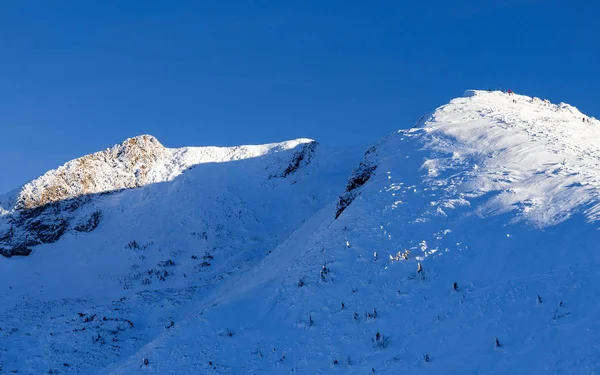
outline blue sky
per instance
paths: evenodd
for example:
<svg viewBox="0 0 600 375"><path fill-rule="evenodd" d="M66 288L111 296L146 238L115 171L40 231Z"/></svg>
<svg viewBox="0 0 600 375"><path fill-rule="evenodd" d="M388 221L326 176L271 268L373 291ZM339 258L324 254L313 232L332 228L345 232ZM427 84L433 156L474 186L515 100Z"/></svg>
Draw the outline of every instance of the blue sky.
<svg viewBox="0 0 600 375"><path fill-rule="evenodd" d="M568 2L533 0L401 1L233 1L26 1L0 2L0 192L7 191L70 159L108 147L131 136L146 133L154 135L167 146L254 144L308 137L330 146L367 145L394 130L412 125L420 116L471 88L505 87L526 94L567 102L594 116L600 117L598 102L600 86L599 2Z"/></svg>

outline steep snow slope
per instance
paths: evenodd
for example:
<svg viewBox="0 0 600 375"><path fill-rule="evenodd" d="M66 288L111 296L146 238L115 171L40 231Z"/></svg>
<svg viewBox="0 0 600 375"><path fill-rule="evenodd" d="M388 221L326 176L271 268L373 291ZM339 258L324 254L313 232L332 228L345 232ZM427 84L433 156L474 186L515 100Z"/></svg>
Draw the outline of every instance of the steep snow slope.
<svg viewBox="0 0 600 375"><path fill-rule="evenodd" d="M412 128L390 135L371 148L349 180L340 200L323 208L253 269L218 289L198 304L194 313L147 344L133 356L108 368L113 374L154 373L260 374L264 373L339 374L396 373L453 374L529 374L600 373L598 349L600 306L594 302L600 293L598 268L596 208L598 200L594 183L599 162L595 159L598 122L587 123L576 109L523 96L474 91L443 106ZM410 249L408 260L395 255Z"/></svg>
<svg viewBox="0 0 600 375"><path fill-rule="evenodd" d="M288 150L233 162L202 164L167 182L90 198L73 214L78 218L100 210L102 222L90 233L68 230L57 242L38 246L30 257L0 258L0 373L18 369L21 373L182 374L262 374L266 373L339 374L527 374L600 373L598 345L600 327L599 284L597 240L600 123L565 104L554 105L538 99L495 92L470 91L420 120L413 128L388 135L361 156L349 150L328 150L307 142Z"/></svg>

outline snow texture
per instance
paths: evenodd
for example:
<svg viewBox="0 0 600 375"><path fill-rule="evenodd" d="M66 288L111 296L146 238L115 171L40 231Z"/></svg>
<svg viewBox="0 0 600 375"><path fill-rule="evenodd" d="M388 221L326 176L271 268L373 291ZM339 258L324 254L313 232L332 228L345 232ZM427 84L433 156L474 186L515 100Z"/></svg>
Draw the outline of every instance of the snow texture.
<svg viewBox="0 0 600 375"><path fill-rule="evenodd" d="M150 136L137 137L89 159L90 171L74 160L5 197L0 222L0 238L12 228L11 241L40 234L27 228L37 222L65 220L65 232L54 242L31 243L31 255L0 259L0 373L167 374L600 374L598 347L600 327L598 240L600 157L600 123L571 106L504 92L471 91L421 118L413 128L392 133L367 150L325 148L307 139L260 147L166 149Z"/></svg>

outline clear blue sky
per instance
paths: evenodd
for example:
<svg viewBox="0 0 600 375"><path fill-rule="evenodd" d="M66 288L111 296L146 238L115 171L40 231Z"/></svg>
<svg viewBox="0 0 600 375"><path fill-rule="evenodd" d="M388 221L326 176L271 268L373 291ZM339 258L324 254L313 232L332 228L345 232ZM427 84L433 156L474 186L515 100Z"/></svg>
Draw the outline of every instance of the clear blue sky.
<svg viewBox="0 0 600 375"><path fill-rule="evenodd" d="M282 1L22 1L0 2L0 192L7 191L75 157L100 150L140 133L154 134L165 146L253 144L308 137L330 146L369 144L391 131L412 125L420 116L471 88L505 87L523 93L571 103L590 115L600 116L598 105L600 85L600 6L597 1L571 2L547 0L387 1L288 0Z"/></svg>

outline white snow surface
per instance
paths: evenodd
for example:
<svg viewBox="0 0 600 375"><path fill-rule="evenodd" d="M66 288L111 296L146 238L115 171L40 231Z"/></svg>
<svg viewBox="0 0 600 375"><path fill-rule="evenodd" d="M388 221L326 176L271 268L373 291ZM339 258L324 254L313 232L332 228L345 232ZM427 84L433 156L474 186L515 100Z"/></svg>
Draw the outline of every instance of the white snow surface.
<svg viewBox="0 0 600 375"><path fill-rule="evenodd" d="M253 151L236 152L205 149L212 156L178 163L162 163L157 179L136 189L120 190L107 183L109 194L96 196L81 209L102 211L101 224L91 233L68 232L56 243L36 246L29 257L0 258L0 373L173 374L600 374L600 330L598 230L598 197L600 122L563 103L556 105L536 98L499 92L471 91L425 116L412 128L387 135L362 155L363 150L318 148L289 174L281 174L308 141L256 147ZM339 196L355 197L338 218L334 219ZM377 167L369 178L357 184L356 176L368 166ZM409 250L408 260L395 255ZM0 218L8 220L12 211L6 211Z"/></svg>

